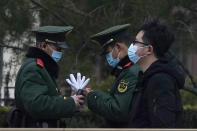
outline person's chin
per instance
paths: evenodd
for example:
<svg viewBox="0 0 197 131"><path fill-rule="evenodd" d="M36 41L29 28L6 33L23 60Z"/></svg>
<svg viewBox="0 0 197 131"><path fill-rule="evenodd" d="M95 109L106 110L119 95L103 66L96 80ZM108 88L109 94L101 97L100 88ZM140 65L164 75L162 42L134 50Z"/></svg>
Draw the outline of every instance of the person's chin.
<svg viewBox="0 0 197 131"><path fill-rule="evenodd" d="M135 63L138 65L144 64L143 63L142 57L141 59L140 59Z"/></svg>

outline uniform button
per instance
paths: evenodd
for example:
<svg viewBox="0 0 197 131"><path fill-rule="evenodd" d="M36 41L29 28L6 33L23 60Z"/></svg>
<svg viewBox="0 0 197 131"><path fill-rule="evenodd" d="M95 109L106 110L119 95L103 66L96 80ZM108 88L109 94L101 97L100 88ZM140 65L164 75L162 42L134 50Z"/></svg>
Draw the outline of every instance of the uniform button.
<svg viewBox="0 0 197 131"><path fill-rule="evenodd" d="M95 100L97 97L98 96L94 96Z"/></svg>
<svg viewBox="0 0 197 131"><path fill-rule="evenodd" d="M66 100L66 97L64 95L64 100Z"/></svg>

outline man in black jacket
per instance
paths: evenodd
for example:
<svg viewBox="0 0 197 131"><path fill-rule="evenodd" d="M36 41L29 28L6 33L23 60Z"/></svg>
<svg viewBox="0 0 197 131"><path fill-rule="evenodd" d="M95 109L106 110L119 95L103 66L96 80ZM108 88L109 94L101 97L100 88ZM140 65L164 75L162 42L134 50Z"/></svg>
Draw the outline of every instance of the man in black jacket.
<svg viewBox="0 0 197 131"><path fill-rule="evenodd" d="M128 55L131 61L138 64L143 72L139 72L138 80L133 98L130 115L130 127L141 128L176 128L182 126L182 116L183 112L180 94L179 89L183 88L185 80L184 74L173 58L166 55L168 51L174 40L174 36L168 28L157 20L149 20L144 23L140 29L139 33L137 34L136 39L130 46L128 50Z"/></svg>

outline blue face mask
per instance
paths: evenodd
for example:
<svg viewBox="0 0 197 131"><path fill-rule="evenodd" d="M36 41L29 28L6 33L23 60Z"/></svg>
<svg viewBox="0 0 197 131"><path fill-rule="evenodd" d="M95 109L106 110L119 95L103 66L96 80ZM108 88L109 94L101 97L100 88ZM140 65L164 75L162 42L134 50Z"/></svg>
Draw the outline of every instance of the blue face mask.
<svg viewBox="0 0 197 131"><path fill-rule="evenodd" d="M140 56L136 55L137 50L141 48L145 48L147 46L141 47L136 46L134 45L132 43L128 49L128 54L129 58L132 62L136 64L140 59L141 58L146 56L148 55Z"/></svg>
<svg viewBox="0 0 197 131"><path fill-rule="evenodd" d="M54 50L49 46L48 46L52 51L52 56L51 56L55 62L59 62L62 57L62 52L59 52Z"/></svg>
<svg viewBox="0 0 197 131"><path fill-rule="evenodd" d="M112 52L108 53L106 56L107 61L108 63L111 67L115 67L120 61L119 56L120 53L119 53L117 58L115 60L112 55L113 49Z"/></svg>

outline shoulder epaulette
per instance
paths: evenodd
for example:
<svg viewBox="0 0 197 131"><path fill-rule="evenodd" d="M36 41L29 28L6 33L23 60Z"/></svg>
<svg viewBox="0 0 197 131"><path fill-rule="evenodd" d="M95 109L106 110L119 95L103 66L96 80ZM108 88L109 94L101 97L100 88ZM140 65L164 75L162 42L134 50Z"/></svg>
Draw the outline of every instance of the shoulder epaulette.
<svg viewBox="0 0 197 131"><path fill-rule="evenodd" d="M38 65L43 68L44 66L44 64L42 60L38 58L37 59L37 65Z"/></svg>

